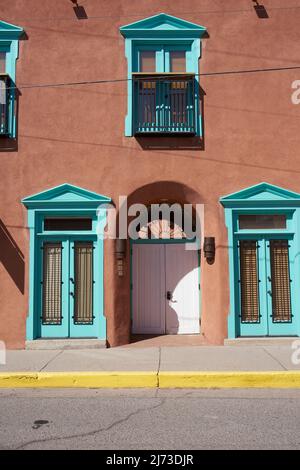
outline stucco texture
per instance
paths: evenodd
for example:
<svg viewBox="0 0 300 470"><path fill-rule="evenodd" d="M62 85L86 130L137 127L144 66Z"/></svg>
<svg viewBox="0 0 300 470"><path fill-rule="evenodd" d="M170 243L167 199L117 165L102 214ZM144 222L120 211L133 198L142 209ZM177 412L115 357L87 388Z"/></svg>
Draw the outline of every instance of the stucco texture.
<svg viewBox="0 0 300 470"><path fill-rule="evenodd" d="M31 88L21 87L30 84L53 84L91 80L110 80L127 78L127 67L124 51L124 39L119 32L120 26L162 12L168 13L205 26L209 37L204 39L200 69L202 73L295 66L299 65L300 47L300 9L283 8L293 2L263 1L269 19L259 19L250 0L188 0L178 5L170 0L86 0L82 3L89 19L79 21L74 14L72 1L66 0L0 0L1 18L26 29L26 37L21 40L17 70L17 83L20 88L18 115L18 147L9 151L0 140L0 216L1 220L0 231L0 339L4 340L9 348L23 348L25 343L25 326L28 308L29 233L27 227L27 212L20 202L23 197L66 182L109 196L117 203L119 195L127 195L131 201L148 203L161 198L185 202L205 204L205 235L216 237L215 263L210 265L201 259L201 330L208 342L221 345L227 334L227 319L229 303L227 237L223 209L218 201L221 196L264 181L300 192L300 145L299 128L300 108L291 102L292 82L300 78L300 70L232 74L201 77L201 86L204 92L204 142L197 146L192 138L129 138L124 136L124 122L127 104L127 82L120 82L90 85ZM130 326L130 291L129 254L127 249L124 278L117 278L113 241L105 241L105 312L107 319L107 337L110 347L129 342Z"/></svg>

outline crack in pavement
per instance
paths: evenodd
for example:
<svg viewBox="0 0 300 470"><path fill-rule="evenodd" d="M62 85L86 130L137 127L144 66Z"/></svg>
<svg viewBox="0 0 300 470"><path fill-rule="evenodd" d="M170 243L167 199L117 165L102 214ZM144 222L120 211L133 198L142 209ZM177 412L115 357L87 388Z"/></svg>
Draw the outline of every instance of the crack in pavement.
<svg viewBox="0 0 300 470"><path fill-rule="evenodd" d="M273 359L284 369L282 370L288 370L279 360L270 353L270 351L269 351L264 347L263 346L263 350Z"/></svg>
<svg viewBox="0 0 300 470"><path fill-rule="evenodd" d="M132 417L137 415L141 412L152 410L156 409L162 406L166 401L166 399L161 399L159 404L155 405L155 406L139 409L127 415L126 417L116 421L104 428L100 428L93 431L89 431L84 433L74 434L65 436L57 437L53 437L41 439L36 439L25 443L19 446L14 448L14 450L21 450L30 445L42 442L57 441L76 438L81 438L95 435L101 432L108 431L117 426L127 421Z"/></svg>
<svg viewBox="0 0 300 470"><path fill-rule="evenodd" d="M53 361L61 354L63 353L63 350L60 350L55 356L50 359L49 360L39 371L40 372L42 371Z"/></svg>

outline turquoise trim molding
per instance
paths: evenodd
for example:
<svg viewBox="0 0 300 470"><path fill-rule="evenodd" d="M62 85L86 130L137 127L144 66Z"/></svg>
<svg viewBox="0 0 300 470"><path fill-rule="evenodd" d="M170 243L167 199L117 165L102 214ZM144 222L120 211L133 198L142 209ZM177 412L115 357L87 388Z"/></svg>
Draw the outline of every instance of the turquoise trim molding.
<svg viewBox="0 0 300 470"><path fill-rule="evenodd" d="M104 242L103 237L99 236L99 225L105 228L106 214L106 203L111 202L110 198L84 189L70 184L61 185L39 193L26 197L21 201L28 210L28 225L30 236L29 285L29 308L26 326L26 334L27 340L35 339L41 336L40 308L41 302L41 244L46 241L61 241L66 251L70 249L73 242L80 240L89 240L94 242L94 272L95 288L94 305L96 333L93 337L106 340L106 319L104 313L104 260ZM53 232L45 231L43 225L44 217L73 217L92 217L92 230L81 232L70 231L66 232ZM89 332L83 328L77 328L75 336L84 336L86 331L89 337ZM68 262L69 257L65 256L62 262Z"/></svg>
<svg viewBox="0 0 300 470"><path fill-rule="evenodd" d="M291 286L291 298L293 321L289 324L269 324L269 335L300 335L300 299L299 290L296 286L300 285L300 194L268 183L264 182L220 198L220 202L225 209L225 222L228 232L229 277L230 297L230 308L228 318L228 338L234 338L242 335L247 336L265 334L266 329L258 325L256 330L254 325L241 325L240 318L239 264L238 241L243 239L259 241L259 262L262 267L260 273L261 281L260 290L266 294L268 288L264 284L269 274L269 262L266 242L271 239L289 239L289 251ZM238 226L238 218L240 214L282 214L286 215L287 224L286 229L260 230L240 230ZM265 295L261 302L261 308L263 315L269 314L271 306Z"/></svg>
<svg viewBox="0 0 300 470"><path fill-rule="evenodd" d="M162 50L167 46L173 49L184 47L187 52L187 73L195 74L195 104L196 130L195 135L202 136L202 126L199 105L199 95L200 91L199 78L199 69L198 65L201 54L201 40L207 28L167 14L162 13L133 23L121 27L120 32L125 39L125 54L127 61L127 71L128 85L127 92L128 96L127 107L127 114L125 120L125 136L132 136L134 131L133 126L133 90L132 73L138 71L137 64L137 52L138 48L151 46L158 47ZM165 72L165 69L160 71Z"/></svg>
<svg viewBox="0 0 300 470"><path fill-rule="evenodd" d="M23 28L8 23L0 20L0 51L6 52L6 64L5 73L9 75L10 79L10 89L8 97L9 102L8 111L8 137L14 139L16 138L17 131L16 126L15 104L16 100L16 91L15 87L16 79L16 62L18 57L19 47L19 38L24 32Z"/></svg>

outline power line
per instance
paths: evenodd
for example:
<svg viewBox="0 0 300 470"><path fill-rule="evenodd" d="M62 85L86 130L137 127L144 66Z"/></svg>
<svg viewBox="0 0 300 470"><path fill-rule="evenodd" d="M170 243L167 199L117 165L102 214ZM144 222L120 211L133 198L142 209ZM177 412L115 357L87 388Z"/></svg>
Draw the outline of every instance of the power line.
<svg viewBox="0 0 300 470"><path fill-rule="evenodd" d="M4 87L7 89L20 89L43 88L52 88L68 86L87 85L98 84L115 83L132 81L137 78L125 78L123 79L94 80L90 80L71 82L50 83L46 84L27 84L16 86L12 86ZM235 70L215 72L205 72L192 75L199 76L219 76L239 74L248 74L255 73L274 72L279 71L298 70L300 69L300 65L298 66L277 67L267 68L248 69L240 70ZM172 77L176 79L176 77L182 78L182 75L178 76L174 75ZM160 76L163 77L163 74Z"/></svg>

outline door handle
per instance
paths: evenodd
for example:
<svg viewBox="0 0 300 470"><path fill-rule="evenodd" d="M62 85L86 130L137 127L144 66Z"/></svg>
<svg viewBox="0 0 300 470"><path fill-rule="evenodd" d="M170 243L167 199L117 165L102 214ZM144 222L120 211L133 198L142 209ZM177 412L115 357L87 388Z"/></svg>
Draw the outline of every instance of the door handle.
<svg viewBox="0 0 300 470"><path fill-rule="evenodd" d="M70 294L73 298L74 297L74 293L72 292L70 292Z"/></svg>
<svg viewBox="0 0 300 470"><path fill-rule="evenodd" d="M166 297L168 298L166 299L171 301L173 297L173 295L171 291L167 291Z"/></svg>
<svg viewBox="0 0 300 470"><path fill-rule="evenodd" d="M266 292L271 296L272 296L272 292L273 291L269 290Z"/></svg>

